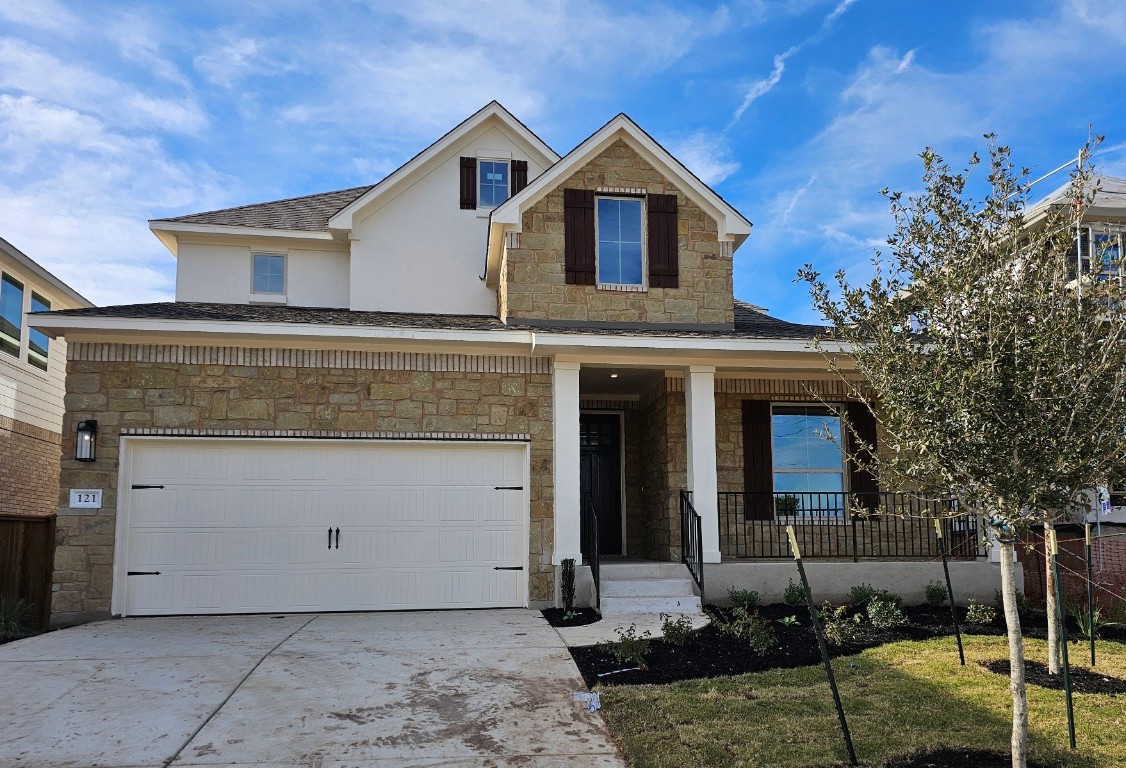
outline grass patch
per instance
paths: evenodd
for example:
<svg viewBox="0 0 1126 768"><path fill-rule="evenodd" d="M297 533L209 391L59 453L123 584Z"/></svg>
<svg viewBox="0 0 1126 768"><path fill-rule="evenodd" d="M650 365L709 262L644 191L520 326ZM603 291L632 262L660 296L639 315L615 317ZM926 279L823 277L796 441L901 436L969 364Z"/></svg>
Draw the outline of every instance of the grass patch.
<svg viewBox="0 0 1126 768"><path fill-rule="evenodd" d="M689 765L800 768L847 766L848 762L823 668L815 666L669 684L601 688L602 713L630 766L659 768ZM1011 713L1008 679L983 669L979 662L1008 658L1004 637L966 636L967 667L959 667L952 638L892 643L833 661L860 764L874 767L917 747L945 745L1009 751ZM1126 717L1126 698L1104 695L1075 694L1078 751L1068 751L1064 693L1028 685L1031 755L1038 763L1075 768L1126 766L1121 733ZM1096 672L1126 678L1126 645L1101 642ZM1025 638L1025 653L1028 660L1046 661L1046 642Z"/></svg>

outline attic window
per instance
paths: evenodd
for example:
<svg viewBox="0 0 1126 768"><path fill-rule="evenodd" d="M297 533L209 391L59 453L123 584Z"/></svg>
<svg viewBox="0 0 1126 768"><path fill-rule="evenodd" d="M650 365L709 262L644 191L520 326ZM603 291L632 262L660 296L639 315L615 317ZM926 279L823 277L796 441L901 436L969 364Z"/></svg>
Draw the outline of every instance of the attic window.
<svg viewBox="0 0 1126 768"><path fill-rule="evenodd" d="M598 197L596 209L597 249L597 272L599 285L620 286L642 286L644 273L643 203L640 198Z"/></svg>
<svg viewBox="0 0 1126 768"><path fill-rule="evenodd" d="M479 160L479 187L478 204L482 207L494 207L504 202L509 196L509 162L498 160Z"/></svg>

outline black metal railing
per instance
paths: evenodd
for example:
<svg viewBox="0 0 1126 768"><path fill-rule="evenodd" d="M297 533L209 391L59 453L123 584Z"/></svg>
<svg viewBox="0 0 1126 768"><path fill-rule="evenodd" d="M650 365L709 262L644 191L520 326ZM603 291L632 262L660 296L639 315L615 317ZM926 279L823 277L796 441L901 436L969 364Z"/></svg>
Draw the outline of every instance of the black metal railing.
<svg viewBox="0 0 1126 768"><path fill-rule="evenodd" d="M692 505L690 491L680 490L681 532L681 559L688 569L700 592L701 605L704 603L704 586L702 536L702 522L701 518Z"/></svg>
<svg viewBox="0 0 1126 768"><path fill-rule="evenodd" d="M804 556L814 558L885 559L928 559L941 556L933 519L940 518L949 556L953 558L975 558L985 555L985 547L975 517L956 515L957 508L954 500L926 499L899 492L861 493L765 493L719 492L720 554L733 558L790 558L792 554L785 529L788 524L793 526Z"/></svg>
<svg viewBox="0 0 1126 768"><path fill-rule="evenodd" d="M580 548L583 559L590 569L594 587L594 609L600 612L600 570L599 547L599 530L597 510L589 493L583 493L581 497L581 515Z"/></svg>

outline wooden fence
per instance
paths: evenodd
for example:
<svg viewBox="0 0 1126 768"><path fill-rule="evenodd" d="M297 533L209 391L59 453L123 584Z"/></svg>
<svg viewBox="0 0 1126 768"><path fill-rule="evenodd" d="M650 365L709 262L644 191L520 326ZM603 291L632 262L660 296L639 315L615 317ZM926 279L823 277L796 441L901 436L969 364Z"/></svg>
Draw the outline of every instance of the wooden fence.
<svg viewBox="0 0 1126 768"><path fill-rule="evenodd" d="M55 545L56 519L54 515L41 517L6 515L0 515L0 597L10 597L21 598L34 604L33 627L45 631L49 624Z"/></svg>

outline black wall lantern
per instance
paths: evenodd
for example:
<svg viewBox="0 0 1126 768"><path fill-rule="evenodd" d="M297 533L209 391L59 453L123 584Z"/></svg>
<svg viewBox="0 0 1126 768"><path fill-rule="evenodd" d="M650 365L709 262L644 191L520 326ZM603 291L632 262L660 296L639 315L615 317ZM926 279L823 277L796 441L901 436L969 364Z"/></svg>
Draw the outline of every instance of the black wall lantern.
<svg viewBox="0 0 1126 768"><path fill-rule="evenodd" d="M97 431L97 420L85 420L78 423L75 456L77 461L91 462L95 461L96 457L95 447Z"/></svg>

